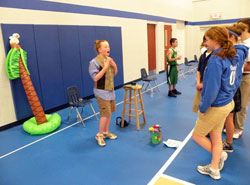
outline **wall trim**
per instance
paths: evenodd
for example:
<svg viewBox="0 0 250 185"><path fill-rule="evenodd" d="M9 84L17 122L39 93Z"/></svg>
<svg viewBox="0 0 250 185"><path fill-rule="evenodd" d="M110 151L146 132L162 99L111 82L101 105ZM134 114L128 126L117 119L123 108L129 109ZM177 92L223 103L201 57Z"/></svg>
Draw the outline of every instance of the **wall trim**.
<svg viewBox="0 0 250 185"><path fill-rule="evenodd" d="M160 73L159 74L167 71L163 70L158 72Z"/></svg>
<svg viewBox="0 0 250 185"><path fill-rule="evenodd" d="M220 20L207 21L203 21L195 22L185 21L185 25L197 26L204 25L220 24L226 24L235 23L241 19L244 19L242 18L238 18L234 19L230 19ZM247 18L249 18L248 16Z"/></svg>

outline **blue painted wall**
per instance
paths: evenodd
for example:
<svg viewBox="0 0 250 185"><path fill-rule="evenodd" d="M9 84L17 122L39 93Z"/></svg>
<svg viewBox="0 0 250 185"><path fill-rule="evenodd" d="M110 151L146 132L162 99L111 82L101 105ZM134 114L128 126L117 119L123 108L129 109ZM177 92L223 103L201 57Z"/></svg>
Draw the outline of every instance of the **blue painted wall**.
<svg viewBox="0 0 250 185"><path fill-rule="evenodd" d="M9 36L15 33L20 33L20 45L28 54L28 68L31 74L31 79L38 95L42 105L45 111L66 104L67 102L66 88L72 85L78 86L80 92L83 97L85 97L93 94L93 82L88 73L89 61L97 55L94 49L94 41L103 39L109 41L111 48L111 57L116 61L119 71L115 79L115 87L124 84L123 75L122 46L121 27L88 26L39 25L7 24L1 24L4 41L5 49L8 53L10 49L9 40ZM33 115L26 96L20 79L11 80L11 85L17 120L23 119Z"/></svg>

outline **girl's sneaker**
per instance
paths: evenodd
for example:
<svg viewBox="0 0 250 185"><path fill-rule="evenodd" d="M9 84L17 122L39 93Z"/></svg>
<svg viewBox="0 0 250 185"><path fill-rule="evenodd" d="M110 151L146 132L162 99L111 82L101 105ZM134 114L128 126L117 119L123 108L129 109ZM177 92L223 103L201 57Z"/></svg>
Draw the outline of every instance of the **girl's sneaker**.
<svg viewBox="0 0 250 185"><path fill-rule="evenodd" d="M222 153L219 164L219 170L222 170L224 166L224 164L228 157L228 154L224 151L222 151Z"/></svg>
<svg viewBox="0 0 250 185"><path fill-rule="evenodd" d="M110 132L104 132L103 134L105 139L106 138L112 139L114 139L112 140L117 139L117 135L114 134Z"/></svg>
<svg viewBox="0 0 250 185"><path fill-rule="evenodd" d="M233 138L236 139L238 139L242 136L243 132L242 130L235 130L234 135L233 133Z"/></svg>
<svg viewBox="0 0 250 185"><path fill-rule="evenodd" d="M105 135L101 134L98 133L95 137L97 141L99 146L105 146L106 144L104 140L104 136Z"/></svg>
<svg viewBox="0 0 250 185"><path fill-rule="evenodd" d="M227 152L231 152L230 153L234 151L233 149L233 145L231 144L226 142L226 140L224 140L223 143L223 151Z"/></svg>
<svg viewBox="0 0 250 185"><path fill-rule="evenodd" d="M203 166L199 166L197 167L197 171L201 173L201 174L208 175L212 178L217 180L221 178L220 172L219 168L218 170L215 170L211 169L210 164L209 165Z"/></svg>

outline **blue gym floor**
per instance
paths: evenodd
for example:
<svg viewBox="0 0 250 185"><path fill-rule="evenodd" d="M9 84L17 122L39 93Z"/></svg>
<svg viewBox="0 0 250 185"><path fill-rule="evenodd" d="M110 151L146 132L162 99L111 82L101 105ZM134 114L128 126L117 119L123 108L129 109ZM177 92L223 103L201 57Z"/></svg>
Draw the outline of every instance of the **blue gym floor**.
<svg viewBox="0 0 250 185"><path fill-rule="evenodd" d="M209 164L211 155L195 143L190 136L196 120L197 115L192 112L192 104L195 91L195 74L185 75L185 78L179 81L177 89L184 93L176 98L171 98L167 97L168 89L164 72L157 76L157 81L160 86L160 93L156 88L153 95L149 92L143 93L143 98L147 123L140 131L137 131L134 117L129 127L121 128L115 124L115 118L122 115L124 92L123 88L116 90L116 96L117 110L112 116L110 130L118 135L118 140L106 140L107 146L103 147L99 147L94 137L98 130L99 123L92 114L91 110L87 105L84 111L83 116L85 119L86 129L81 123L73 124L77 121L75 111L73 111L69 123L65 123L70 108L58 111L62 118L62 123L59 129L51 134L39 136L32 136L24 132L21 125L1 132L0 137L0 185L140 185L153 184L159 177L170 176L191 183L201 185L215 184L232 185L244 185L249 184L250 180L250 146L249 142L250 138L250 111L248 111L248 116L245 125L245 130L242 137L238 140L234 140L234 152L230 153L224 168L221 172L222 179L217 181L207 176L199 174L196 170L196 166L202 164ZM177 149L173 148L168 148L161 143L157 145L151 144L149 128L155 124L162 125L162 136L163 140L172 139L183 141L183 145ZM93 98L93 106L98 113L97 101ZM140 80L139 84L143 84Z"/></svg>

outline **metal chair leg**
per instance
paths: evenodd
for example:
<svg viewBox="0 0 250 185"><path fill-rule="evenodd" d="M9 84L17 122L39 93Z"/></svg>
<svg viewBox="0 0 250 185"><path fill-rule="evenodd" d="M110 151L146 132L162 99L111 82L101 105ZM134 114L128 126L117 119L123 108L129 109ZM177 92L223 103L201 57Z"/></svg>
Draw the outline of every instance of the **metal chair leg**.
<svg viewBox="0 0 250 185"><path fill-rule="evenodd" d="M151 83L147 82L147 85L145 89L143 90L146 91L148 87L150 84Z"/></svg>
<svg viewBox="0 0 250 185"><path fill-rule="evenodd" d="M69 111L66 123L68 123L70 117L73 109L75 107L70 107L70 111Z"/></svg>
<svg viewBox="0 0 250 185"><path fill-rule="evenodd" d="M179 66L178 79L179 80L181 80L185 78L184 73L185 75L185 68L184 64L182 64Z"/></svg>
<svg viewBox="0 0 250 185"><path fill-rule="evenodd" d="M157 87L159 92L160 92L159 86L158 85L156 81L154 79L154 82L156 86Z"/></svg>
<svg viewBox="0 0 250 185"><path fill-rule="evenodd" d="M84 127L86 127L86 125L85 125L80 113L79 112L78 108L76 106L76 111L78 116Z"/></svg>
<svg viewBox="0 0 250 185"><path fill-rule="evenodd" d="M149 81L148 85L149 84L150 91L152 95L154 94L153 89Z"/></svg>
<svg viewBox="0 0 250 185"><path fill-rule="evenodd" d="M143 80L142 89L143 89L145 82Z"/></svg>
<svg viewBox="0 0 250 185"><path fill-rule="evenodd" d="M178 76L179 80L183 79L181 78L185 79L185 70L184 69L186 68L182 68L181 70L180 68L180 72Z"/></svg>
<svg viewBox="0 0 250 185"><path fill-rule="evenodd" d="M97 114L96 113L92 105L92 103L89 104L97 120L98 120Z"/></svg>
<svg viewBox="0 0 250 185"><path fill-rule="evenodd" d="M84 107L85 106L82 106L81 115L82 115Z"/></svg>

